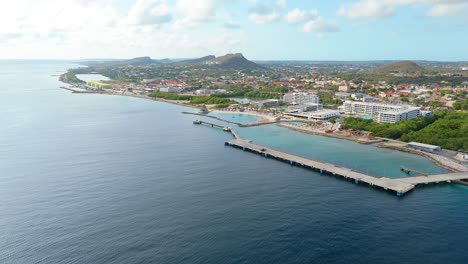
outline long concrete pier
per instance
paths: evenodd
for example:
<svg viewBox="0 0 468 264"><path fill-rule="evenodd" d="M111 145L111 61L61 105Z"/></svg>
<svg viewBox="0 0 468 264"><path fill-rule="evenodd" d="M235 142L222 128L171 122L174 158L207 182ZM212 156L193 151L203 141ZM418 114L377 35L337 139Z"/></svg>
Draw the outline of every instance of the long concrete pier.
<svg viewBox="0 0 468 264"><path fill-rule="evenodd" d="M305 158L259 145L253 143L253 142L236 137L236 139L225 142L226 145L235 147L258 154L268 158L272 158L289 163L289 164L304 167L318 172L322 174L334 175L345 179L352 180L355 184L363 183L396 193L397 196L401 196L408 192L420 184L439 183L450 183L450 182L464 179L468 179L468 172L455 173L424 176L414 177L396 178L376 177L357 172L347 168L338 167L334 165Z"/></svg>

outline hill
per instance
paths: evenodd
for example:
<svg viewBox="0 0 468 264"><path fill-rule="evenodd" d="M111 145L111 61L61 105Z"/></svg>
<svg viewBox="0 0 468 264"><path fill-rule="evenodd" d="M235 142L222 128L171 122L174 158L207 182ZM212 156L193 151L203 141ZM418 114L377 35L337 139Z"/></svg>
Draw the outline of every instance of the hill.
<svg viewBox="0 0 468 264"><path fill-rule="evenodd" d="M233 54L227 54L223 56L216 57L212 55L207 56L195 59L185 60L177 63L179 64L183 64L200 65L198 66L206 65L217 68L224 69L232 69L236 70L251 69L263 69L263 67L253 62L248 60L240 53Z"/></svg>
<svg viewBox="0 0 468 264"><path fill-rule="evenodd" d="M189 59L178 62L178 64L196 64L205 63L214 59L215 59L215 56L213 55L209 55L199 58L193 59Z"/></svg>
<svg viewBox="0 0 468 264"><path fill-rule="evenodd" d="M249 69L262 68L262 67L255 63L246 59L241 53L238 53L234 54L227 54L223 56L218 57L213 60L213 63L221 68L236 69Z"/></svg>
<svg viewBox="0 0 468 264"><path fill-rule="evenodd" d="M89 61L84 64L88 66L103 67L115 66L136 65L142 65L159 64L163 63L162 61L154 60L149 57L145 56L146 57L137 57L132 59L124 60L103 61Z"/></svg>
<svg viewBox="0 0 468 264"><path fill-rule="evenodd" d="M405 74L417 74L422 72L423 68L417 64L411 61L398 61L400 62L396 62L384 65L373 70L372 71L373 73L388 74L394 73Z"/></svg>

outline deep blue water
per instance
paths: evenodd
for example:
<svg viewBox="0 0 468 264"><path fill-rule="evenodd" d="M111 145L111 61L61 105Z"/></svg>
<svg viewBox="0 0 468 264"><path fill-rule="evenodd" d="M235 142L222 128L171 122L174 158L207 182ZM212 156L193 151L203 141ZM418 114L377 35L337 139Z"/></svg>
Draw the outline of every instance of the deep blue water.
<svg viewBox="0 0 468 264"><path fill-rule="evenodd" d="M73 65L57 62L11 62L0 62L0 263L425 263L467 263L468 221L468 187L456 185L441 185L418 188L402 198L379 190L352 184L222 145L231 135L220 130L192 124L194 116L180 114L184 107L133 98L101 95L76 94L57 88L61 85L53 75ZM388 174L399 176L393 168L404 164L433 171L444 171L430 162L417 156L355 144L351 142L306 135L272 126L238 129L240 134L255 141L295 153L328 160L362 170L369 169L377 175L383 170L369 168L385 166Z"/></svg>

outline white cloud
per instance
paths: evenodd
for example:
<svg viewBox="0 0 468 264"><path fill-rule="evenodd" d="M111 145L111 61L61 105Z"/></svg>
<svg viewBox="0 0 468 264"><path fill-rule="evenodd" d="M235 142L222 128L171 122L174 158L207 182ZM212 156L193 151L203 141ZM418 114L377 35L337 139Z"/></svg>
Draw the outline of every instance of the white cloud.
<svg viewBox="0 0 468 264"><path fill-rule="evenodd" d="M277 2L277 6L280 8L284 8L286 5L286 0L278 0Z"/></svg>
<svg viewBox="0 0 468 264"><path fill-rule="evenodd" d="M254 7L249 10L249 14L248 19L257 24L269 24L275 22L280 18L280 14L272 7L262 4L256 4Z"/></svg>
<svg viewBox="0 0 468 264"><path fill-rule="evenodd" d="M335 32L339 31L339 27L337 22L332 20L326 20L320 17L315 20L308 21L302 28L302 32L306 32L307 33L311 32L322 33L331 32Z"/></svg>
<svg viewBox="0 0 468 264"><path fill-rule="evenodd" d="M285 20L290 23L298 23L303 22L308 20L312 20L318 17L318 11L315 9L309 11L303 10L298 9L300 8L296 8L289 12L288 12L286 16L285 15Z"/></svg>
<svg viewBox="0 0 468 264"><path fill-rule="evenodd" d="M204 21L209 20L214 18L215 12L215 8L217 4L217 0L178 0L176 4L177 10L182 13L188 18L192 20L200 21Z"/></svg>
<svg viewBox="0 0 468 264"><path fill-rule="evenodd" d="M253 13L249 15L249 19L253 22L257 24L269 24L274 22L277 21L280 16L277 12L271 12L273 13L263 14Z"/></svg>
<svg viewBox="0 0 468 264"><path fill-rule="evenodd" d="M230 29L238 29L240 28L240 24L236 22L232 21L229 21L224 23L224 27Z"/></svg>
<svg viewBox="0 0 468 264"><path fill-rule="evenodd" d="M165 0L138 0L132 7L128 15L128 22L132 24L151 25L159 25L170 22L172 19L172 15L169 7Z"/></svg>
<svg viewBox="0 0 468 264"><path fill-rule="evenodd" d="M437 4L433 6L432 7L427 13L427 16L434 17L456 16L462 16L467 17L468 15L468 4L462 4L464 3L460 4Z"/></svg>
<svg viewBox="0 0 468 264"><path fill-rule="evenodd" d="M395 15L396 11L395 11L398 6L404 6L411 5L417 8L426 7L430 8L426 15L431 17L452 16L466 16L468 12L468 0L360 0L356 2L340 6L337 12L340 16L351 18L353 19L358 18L371 18L378 19L390 17Z"/></svg>
<svg viewBox="0 0 468 264"><path fill-rule="evenodd" d="M383 18L393 16L395 13L395 9L393 4L391 4L384 0L361 0L361 1L341 6L338 10L338 15L350 18Z"/></svg>

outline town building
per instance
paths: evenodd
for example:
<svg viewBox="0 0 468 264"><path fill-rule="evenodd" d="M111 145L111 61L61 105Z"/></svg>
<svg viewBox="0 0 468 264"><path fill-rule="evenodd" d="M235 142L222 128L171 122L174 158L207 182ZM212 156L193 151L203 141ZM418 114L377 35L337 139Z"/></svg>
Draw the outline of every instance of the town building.
<svg viewBox="0 0 468 264"><path fill-rule="evenodd" d="M160 88L159 89L160 92L177 93L181 91L181 89L180 88L174 87L162 87Z"/></svg>
<svg viewBox="0 0 468 264"><path fill-rule="evenodd" d="M296 92L292 93L286 93L283 97L283 102L290 105L294 104L298 105L302 105L308 103L312 103L319 104L319 97L315 94L303 92Z"/></svg>
<svg viewBox="0 0 468 264"><path fill-rule="evenodd" d="M341 92L350 92L350 86L348 85L341 85L338 87L338 91Z"/></svg>

